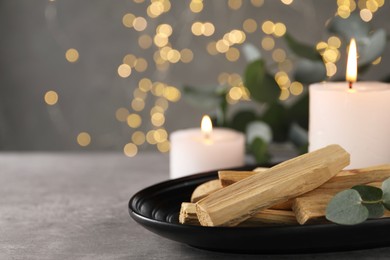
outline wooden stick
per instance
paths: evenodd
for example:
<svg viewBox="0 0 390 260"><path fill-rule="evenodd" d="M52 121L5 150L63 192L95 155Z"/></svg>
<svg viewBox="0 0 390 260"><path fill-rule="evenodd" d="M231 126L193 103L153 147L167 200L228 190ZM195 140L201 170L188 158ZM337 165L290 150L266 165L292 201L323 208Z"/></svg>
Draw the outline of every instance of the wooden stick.
<svg viewBox="0 0 390 260"><path fill-rule="evenodd" d="M222 187L219 180L217 179L216 179L204 183L196 187L192 194L191 198L191 202L195 203L196 202L210 194L222 188Z"/></svg>
<svg viewBox="0 0 390 260"><path fill-rule="evenodd" d="M222 187L226 187L232 184L247 178L256 174L258 172L252 171L219 171L218 173L218 177L220 181L220 183Z"/></svg>
<svg viewBox="0 0 390 260"><path fill-rule="evenodd" d="M318 194L328 194L333 195L340 191L351 188L356 185L360 185L375 182L381 182L390 177L390 164L385 164L361 169L349 170L342 171L325 183L319 187L307 193L300 196L300 197L304 197L311 196ZM246 178L257 173L253 172L244 172L243 174L239 174L239 172L233 171L219 171L219 177L222 183L233 183L242 180L239 178ZM294 198L286 202L277 204L270 207L273 209L291 209L294 201Z"/></svg>
<svg viewBox="0 0 390 260"><path fill-rule="evenodd" d="M180 213L179 217L179 221L181 224L196 225L200 225L198 218L196 214L196 208L194 203L184 202L181 205Z"/></svg>
<svg viewBox="0 0 390 260"><path fill-rule="evenodd" d="M295 199L292 208L296 216L297 220L301 225L321 219L325 217L327 205L328 205L330 201L340 190L336 189L332 191L329 189L327 194L317 194L310 196L300 197ZM375 183L370 183L369 186L381 187L382 182L377 182ZM387 210L385 216L390 216L390 212Z"/></svg>
<svg viewBox="0 0 390 260"><path fill-rule="evenodd" d="M239 226L262 226L267 224L290 225L294 224L298 224L295 215L292 211L276 210L271 210L267 209L257 213L252 217L239 224ZM179 218L179 222L183 224L196 225L200 225L198 218L197 219L195 204L191 203L183 202L181 206L180 214Z"/></svg>
<svg viewBox="0 0 390 260"><path fill-rule="evenodd" d="M323 184L349 164L349 155L344 149L337 145L331 145L310 153L305 154L290 160L284 162L263 172L254 175L215 192L204 198L196 203L196 213L202 226L234 226L249 218L261 210L268 208L272 205L283 202L312 190Z"/></svg>

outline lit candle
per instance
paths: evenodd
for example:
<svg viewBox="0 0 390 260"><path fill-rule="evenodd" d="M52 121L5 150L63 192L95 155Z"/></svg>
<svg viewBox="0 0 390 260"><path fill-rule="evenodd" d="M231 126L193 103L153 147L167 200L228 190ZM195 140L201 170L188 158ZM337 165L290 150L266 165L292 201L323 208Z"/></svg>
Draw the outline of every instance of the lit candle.
<svg viewBox="0 0 390 260"><path fill-rule="evenodd" d="M312 84L309 88L309 98L310 102L309 109L309 152L331 144L338 144L345 148L351 155L351 163L347 169L367 167L381 164L390 163L390 85L379 82L356 82L357 78L357 58L356 43L352 39L348 54L346 82L328 82Z"/></svg>
<svg viewBox="0 0 390 260"><path fill-rule="evenodd" d="M217 128L213 129L211 121L208 116L204 116L201 124L201 128L186 129L173 132L170 136L171 149L170 152L170 178L176 178L196 173L207 171L241 166L244 164L245 146L245 139L243 134L233 130L224 128Z"/></svg>

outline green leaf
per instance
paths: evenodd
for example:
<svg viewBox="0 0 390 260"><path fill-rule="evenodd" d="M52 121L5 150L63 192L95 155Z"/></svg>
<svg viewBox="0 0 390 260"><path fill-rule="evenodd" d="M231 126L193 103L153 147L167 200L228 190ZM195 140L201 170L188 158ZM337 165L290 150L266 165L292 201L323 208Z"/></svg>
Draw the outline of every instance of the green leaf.
<svg viewBox="0 0 390 260"><path fill-rule="evenodd" d="M296 123L292 123L289 132L289 139L295 146L300 147L304 147L308 146L308 131L305 129L304 129Z"/></svg>
<svg viewBox="0 0 390 260"><path fill-rule="evenodd" d="M241 132L245 132L249 123L254 121L257 119L257 115L251 110L240 110L242 111L238 111L232 118L230 126L234 129Z"/></svg>
<svg viewBox="0 0 390 260"><path fill-rule="evenodd" d="M302 59L296 63L296 67L294 71L294 79L303 83L309 84L322 81L326 79L326 69L324 64L322 60L320 61L314 61L306 59Z"/></svg>
<svg viewBox="0 0 390 260"><path fill-rule="evenodd" d="M267 73L264 61L262 60L257 60L247 65L244 75L244 84L250 92L251 98L257 101L261 102L272 103L277 101L279 94L280 90L277 84L272 76Z"/></svg>
<svg viewBox="0 0 390 260"><path fill-rule="evenodd" d="M358 41L361 38L365 37L369 34L370 30L371 29L369 24L363 21L357 13L353 13L346 19L342 18L338 16L333 17L329 24L328 23L328 28L329 32L334 33L337 35L340 35L346 39L354 38Z"/></svg>
<svg viewBox="0 0 390 260"><path fill-rule="evenodd" d="M225 97L217 92L215 87L211 87L206 89L204 88L199 88L192 86L184 86L183 89L183 96L186 101L191 105L195 107L207 110L213 109L217 108L221 100L220 99Z"/></svg>
<svg viewBox="0 0 390 260"><path fill-rule="evenodd" d="M309 112L308 114L309 108L309 97L308 92L304 92L300 97L289 109L289 113L292 121L297 123L304 129L308 130L308 122Z"/></svg>
<svg viewBox="0 0 390 260"><path fill-rule="evenodd" d="M352 225L361 223L367 219L369 215L369 211L366 207L362 205L362 201L359 194L356 190L350 189L341 192L335 195L330 202L327 207L326 212L326 217L328 220L338 224L348 225Z"/></svg>
<svg viewBox="0 0 390 260"><path fill-rule="evenodd" d="M383 203L387 210L390 210L390 178L387 178L382 184L383 198Z"/></svg>
<svg viewBox="0 0 390 260"><path fill-rule="evenodd" d="M364 205L368 210L369 214L368 218L379 218L383 216L385 211L385 208L382 203L367 204L363 203L363 207Z"/></svg>
<svg viewBox="0 0 390 260"><path fill-rule="evenodd" d="M258 137L257 136L252 142L249 147L249 149L252 153L254 155L255 159L258 164L263 164L268 163L270 159L270 155L268 153L268 146L266 142L262 139Z"/></svg>
<svg viewBox="0 0 390 260"><path fill-rule="evenodd" d="M363 201L364 202L372 202L381 201L383 196L383 193L381 189L376 187L364 185L358 185L351 188L359 192L359 194Z"/></svg>
<svg viewBox="0 0 390 260"><path fill-rule="evenodd" d="M358 42L359 53L359 57L358 61L359 69L363 67L361 66L369 65L383 53L386 47L387 41L386 37L386 32L384 29L380 29L376 31L373 34L368 37L366 37Z"/></svg>
<svg viewBox="0 0 390 260"><path fill-rule="evenodd" d="M287 140L288 139L288 135L290 124L290 120L287 109L282 105L279 103L275 103L270 105L262 117L261 120L267 123L271 128L273 133L274 141L279 142L283 142Z"/></svg>
<svg viewBox="0 0 390 260"><path fill-rule="evenodd" d="M249 144L253 142L256 137L260 138L265 142L268 144L272 141L273 137L272 130L270 126L266 123L262 121L253 121L248 124L246 130L247 143Z"/></svg>
<svg viewBox="0 0 390 260"><path fill-rule="evenodd" d="M310 46L299 42L293 38L290 34L286 33L284 37L289 48L297 55L303 58L304 58L315 61L322 61L322 57L321 56L316 50L313 46Z"/></svg>

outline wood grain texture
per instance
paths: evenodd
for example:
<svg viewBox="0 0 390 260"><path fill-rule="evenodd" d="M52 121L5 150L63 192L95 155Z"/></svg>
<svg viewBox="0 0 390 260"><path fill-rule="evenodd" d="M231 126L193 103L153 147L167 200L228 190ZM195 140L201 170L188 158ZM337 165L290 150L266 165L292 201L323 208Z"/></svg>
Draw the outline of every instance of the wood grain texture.
<svg viewBox="0 0 390 260"><path fill-rule="evenodd" d="M319 194L323 194L334 195L339 192L343 190L351 188L356 185L360 185L375 182L381 182L390 177L390 164L376 166L359 169L349 170L344 170L340 172L334 177L317 188L302 195L298 197L308 197L313 196ZM227 171L219 174L219 178L221 179L221 183L228 183L232 184L243 179L240 178L246 178L255 174L255 172L246 172L240 173L236 171ZM274 205L270 208L275 209L280 209L284 210L291 209L293 205L295 198L293 198L285 202Z"/></svg>
<svg viewBox="0 0 390 260"><path fill-rule="evenodd" d="M200 185L194 190L191 196L191 202L195 203L196 202L210 194L222 188L221 184L219 179L214 179L216 180L211 180Z"/></svg>
<svg viewBox="0 0 390 260"><path fill-rule="evenodd" d="M294 212L290 211L265 209L257 213L252 217L239 224L238 226L243 227L250 227L270 225L291 225L298 224ZM195 225L200 225L196 212L196 207L194 203L182 202L181 207L179 218L179 222L182 224Z"/></svg>
<svg viewBox="0 0 390 260"><path fill-rule="evenodd" d="M201 225L206 226L234 226L249 218L261 210L268 208L272 205L286 201L316 188L324 183L334 176L349 164L349 155L344 149L337 145L331 145L324 148L300 156L284 162L273 167L266 171L254 175L213 193L196 203L196 210Z"/></svg>

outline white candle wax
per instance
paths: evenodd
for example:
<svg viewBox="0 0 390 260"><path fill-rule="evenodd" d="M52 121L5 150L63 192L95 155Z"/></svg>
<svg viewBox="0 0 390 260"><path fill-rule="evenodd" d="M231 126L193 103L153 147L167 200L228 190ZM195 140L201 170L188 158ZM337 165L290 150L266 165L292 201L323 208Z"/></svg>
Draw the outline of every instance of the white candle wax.
<svg viewBox="0 0 390 260"><path fill-rule="evenodd" d="M219 128L215 128L210 134L208 138L202 133L200 128L190 129L180 130L172 133L170 137L171 148L170 153L170 178L176 178L200 172L228 168L241 166L244 164L245 144L245 139L243 134L229 129Z"/></svg>
<svg viewBox="0 0 390 260"><path fill-rule="evenodd" d="M309 88L309 98L310 102L309 109L309 151L315 150L330 144L339 144L351 154L351 163L348 167L348 169L367 167L381 164L390 163L390 85L378 82L357 82L353 84L353 88L349 90L347 82L336 82L330 83L322 83L312 84Z"/></svg>

